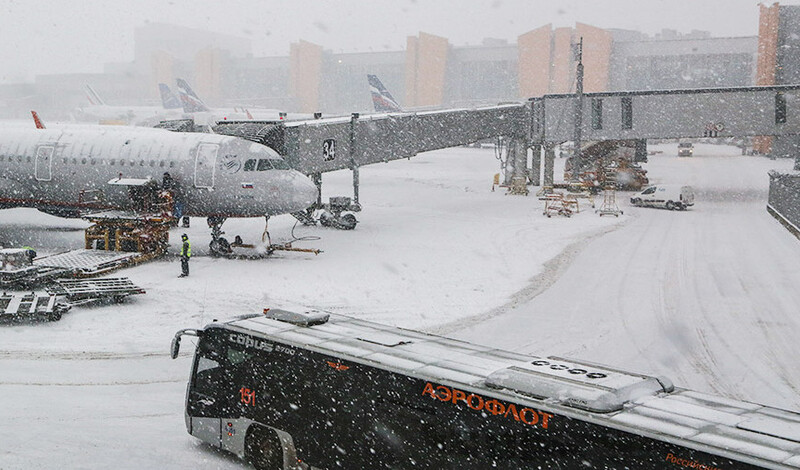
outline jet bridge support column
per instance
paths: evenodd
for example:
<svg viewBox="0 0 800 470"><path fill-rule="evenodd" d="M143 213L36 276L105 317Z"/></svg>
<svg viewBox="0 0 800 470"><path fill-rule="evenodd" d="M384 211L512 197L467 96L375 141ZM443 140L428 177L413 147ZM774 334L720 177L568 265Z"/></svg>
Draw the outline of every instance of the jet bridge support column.
<svg viewBox="0 0 800 470"><path fill-rule="evenodd" d="M532 150L532 157L530 175L529 175L532 185L537 186L541 185L541 156L542 144L534 144L531 146Z"/></svg>
<svg viewBox="0 0 800 470"><path fill-rule="evenodd" d="M528 195L527 184L528 177L527 162L527 151L528 147L525 139L517 137L512 137L509 142L507 162L506 181L510 188L509 194L524 195ZM512 165L510 171L507 165Z"/></svg>
<svg viewBox="0 0 800 470"><path fill-rule="evenodd" d="M350 153L350 158L353 180L353 206L360 209L359 196L359 169L356 160L356 125L360 115L359 113L352 113L350 123L349 147Z"/></svg>
<svg viewBox="0 0 800 470"><path fill-rule="evenodd" d="M543 186L552 188L554 183L554 172L555 150L555 144L550 142L546 142L544 146L545 147L544 158L544 165Z"/></svg>
<svg viewBox="0 0 800 470"><path fill-rule="evenodd" d="M313 173L311 176L312 180L317 188L317 199L316 208L322 208L322 173Z"/></svg>

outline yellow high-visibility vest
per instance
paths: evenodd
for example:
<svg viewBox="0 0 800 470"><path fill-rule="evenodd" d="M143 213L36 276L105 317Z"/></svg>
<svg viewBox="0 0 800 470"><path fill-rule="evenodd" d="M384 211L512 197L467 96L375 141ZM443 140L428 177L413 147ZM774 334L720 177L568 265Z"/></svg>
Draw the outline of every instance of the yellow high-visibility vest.
<svg viewBox="0 0 800 470"><path fill-rule="evenodd" d="M189 240L187 240L182 242L182 246L180 254L182 256L191 257L191 244ZM186 248L185 253L184 252L184 247Z"/></svg>

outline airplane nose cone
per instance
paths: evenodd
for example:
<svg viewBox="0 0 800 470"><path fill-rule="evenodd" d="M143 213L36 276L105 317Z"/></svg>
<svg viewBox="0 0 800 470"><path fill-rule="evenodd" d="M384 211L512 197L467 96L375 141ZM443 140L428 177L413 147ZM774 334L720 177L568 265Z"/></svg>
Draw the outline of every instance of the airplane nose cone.
<svg viewBox="0 0 800 470"><path fill-rule="evenodd" d="M309 207L316 202L318 193L316 185L312 181L311 179L298 172L295 176L293 183L294 192L294 196L292 199L293 205L297 208L294 210L303 210Z"/></svg>

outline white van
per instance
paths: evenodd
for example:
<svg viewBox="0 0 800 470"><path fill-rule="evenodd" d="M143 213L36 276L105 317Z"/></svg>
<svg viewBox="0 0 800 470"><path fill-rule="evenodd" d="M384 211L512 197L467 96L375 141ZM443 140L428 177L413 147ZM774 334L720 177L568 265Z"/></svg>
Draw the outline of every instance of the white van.
<svg viewBox="0 0 800 470"><path fill-rule="evenodd" d="M690 142L680 142L678 145L678 157L693 157L693 144Z"/></svg>
<svg viewBox="0 0 800 470"><path fill-rule="evenodd" d="M642 191L631 196L630 202L635 206L640 206L663 207L672 210L685 210L686 208L694 205L694 194L693 190L690 186L670 185L655 185L647 188Z"/></svg>

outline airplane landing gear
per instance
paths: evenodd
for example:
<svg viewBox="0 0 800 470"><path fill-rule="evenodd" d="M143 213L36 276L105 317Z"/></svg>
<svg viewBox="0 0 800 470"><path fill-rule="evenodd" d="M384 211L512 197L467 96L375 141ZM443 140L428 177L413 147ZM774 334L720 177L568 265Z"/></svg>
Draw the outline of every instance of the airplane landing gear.
<svg viewBox="0 0 800 470"><path fill-rule="evenodd" d="M221 229L222 224L226 221L225 217L212 216L207 218L208 225L211 229L211 235L212 239L209 245L210 251L212 256L228 256L232 251L230 244L225 237L221 236L225 233Z"/></svg>

